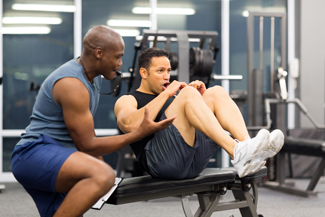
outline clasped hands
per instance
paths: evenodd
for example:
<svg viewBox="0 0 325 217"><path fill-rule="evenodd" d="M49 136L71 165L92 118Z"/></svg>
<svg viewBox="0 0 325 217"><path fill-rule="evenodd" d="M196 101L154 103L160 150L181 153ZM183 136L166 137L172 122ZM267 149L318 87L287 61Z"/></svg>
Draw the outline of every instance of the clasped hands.
<svg viewBox="0 0 325 217"><path fill-rule="evenodd" d="M187 86L190 86L194 88L199 91L199 92L202 96L206 90L206 88L205 84L201 81L197 80L193 81L187 85L185 82L181 82L174 80L166 89L165 91L169 92L170 97L173 96L175 96L178 90L180 90Z"/></svg>

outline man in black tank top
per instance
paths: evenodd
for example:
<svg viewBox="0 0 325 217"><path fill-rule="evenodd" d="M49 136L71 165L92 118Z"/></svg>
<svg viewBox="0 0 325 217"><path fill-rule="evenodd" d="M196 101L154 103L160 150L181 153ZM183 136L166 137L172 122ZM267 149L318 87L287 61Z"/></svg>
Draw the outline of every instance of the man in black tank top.
<svg viewBox="0 0 325 217"><path fill-rule="evenodd" d="M162 49L150 48L141 53L138 60L139 70L142 80L139 88L119 98L115 105L115 112L118 127L125 133L132 132L138 128L144 116L145 107L149 110L151 119L157 121L176 117L173 123L163 130L149 136L138 142L130 144L142 168L154 177L169 179L181 179L195 177L205 168L209 160L218 148L223 148L232 159L232 163L237 170L240 177L256 172L263 167L267 158L272 157L279 152L282 147L284 136L280 130L276 130L271 133L263 129L254 138L250 138L243 118L237 106L222 87L216 86L206 89L203 82L196 80L187 85L183 82L174 81L170 84L170 63L168 57L169 53ZM226 131L230 133L236 140L232 139Z"/></svg>

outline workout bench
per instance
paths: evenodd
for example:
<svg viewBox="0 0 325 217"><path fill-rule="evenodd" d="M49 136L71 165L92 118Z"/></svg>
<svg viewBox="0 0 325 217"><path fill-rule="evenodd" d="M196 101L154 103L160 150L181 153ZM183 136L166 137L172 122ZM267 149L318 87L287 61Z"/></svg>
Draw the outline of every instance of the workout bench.
<svg viewBox="0 0 325 217"><path fill-rule="evenodd" d="M235 169L233 168L224 168L220 169L214 168L207 168L196 178L181 180L169 180L155 179L148 175L138 177L124 178L114 192L105 203L117 205L135 202L174 196L180 196L181 198L183 210L186 217L207 217L211 216L213 212L234 209L239 209L243 217L254 217L263 216L257 214L257 206L258 194L255 179L266 176L268 168L264 167L261 170L253 174L243 178L239 178ZM188 197L194 194L198 195L199 206L194 216L189 206ZM233 193L235 200L227 202L219 202L220 196L225 194L230 189Z"/></svg>

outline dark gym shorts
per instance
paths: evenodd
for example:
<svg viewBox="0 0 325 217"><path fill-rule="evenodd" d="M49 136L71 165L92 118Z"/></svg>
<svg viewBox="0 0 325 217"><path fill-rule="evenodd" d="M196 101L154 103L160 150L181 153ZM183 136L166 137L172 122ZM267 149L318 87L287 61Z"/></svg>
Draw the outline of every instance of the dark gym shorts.
<svg viewBox="0 0 325 217"><path fill-rule="evenodd" d="M152 176L157 178L172 179L183 179L196 177L206 166L212 156L220 147L204 134L196 130L195 133L195 143L193 147L189 146L185 141L175 126L172 124L165 129L155 134L152 140L151 140L146 144L145 151L148 169L148 173ZM163 114L160 120L166 119L165 113Z"/></svg>
<svg viewBox="0 0 325 217"><path fill-rule="evenodd" d="M19 183L21 183L26 190L31 196L35 202L41 216L52 216L61 204L66 194L56 193L55 190L56 178L61 167L66 160L72 153L76 152L76 150L66 148L55 140L45 135L41 135L36 141L28 142L20 146L16 146L12 154L11 160L12 172Z"/></svg>

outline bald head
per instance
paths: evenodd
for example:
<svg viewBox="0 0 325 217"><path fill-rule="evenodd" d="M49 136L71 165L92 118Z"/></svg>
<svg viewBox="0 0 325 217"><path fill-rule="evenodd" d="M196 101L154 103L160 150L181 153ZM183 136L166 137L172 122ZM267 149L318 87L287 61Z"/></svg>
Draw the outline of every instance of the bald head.
<svg viewBox="0 0 325 217"><path fill-rule="evenodd" d="M85 55L89 55L92 50L96 48L102 48L103 50L107 50L123 40L121 36L115 31L109 27L107 26L101 25L93 28L88 31L85 36L83 40L83 54Z"/></svg>

